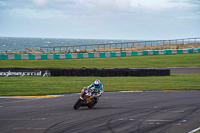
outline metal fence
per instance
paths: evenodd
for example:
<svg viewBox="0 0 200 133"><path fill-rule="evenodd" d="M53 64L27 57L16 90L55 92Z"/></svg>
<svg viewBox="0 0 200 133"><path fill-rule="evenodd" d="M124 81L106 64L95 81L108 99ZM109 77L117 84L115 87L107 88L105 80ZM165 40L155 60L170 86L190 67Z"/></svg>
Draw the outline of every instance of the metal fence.
<svg viewBox="0 0 200 133"><path fill-rule="evenodd" d="M84 51L92 49L99 49L114 48L135 47L142 47L163 45L188 44L195 44L200 43L200 37L196 38L190 38L180 39L166 40L162 40L144 41L132 42L114 43L100 44L82 45L67 46L63 46L45 47L25 47L25 52L38 53L45 53L68 52L77 52Z"/></svg>

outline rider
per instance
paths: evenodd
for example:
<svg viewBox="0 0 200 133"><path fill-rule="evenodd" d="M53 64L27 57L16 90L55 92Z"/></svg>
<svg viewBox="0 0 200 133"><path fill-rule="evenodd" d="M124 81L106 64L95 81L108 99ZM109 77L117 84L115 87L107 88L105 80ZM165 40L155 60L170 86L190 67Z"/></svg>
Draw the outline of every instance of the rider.
<svg viewBox="0 0 200 133"><path fill-rule="evenodd" d="M99 81L101 80L95 80L92 84L87 87L88 88L94 89L94 92L92 96L94 97L96 101L98 101L98 97L100 97L104 91L103 86L103 84Z"/></svg>

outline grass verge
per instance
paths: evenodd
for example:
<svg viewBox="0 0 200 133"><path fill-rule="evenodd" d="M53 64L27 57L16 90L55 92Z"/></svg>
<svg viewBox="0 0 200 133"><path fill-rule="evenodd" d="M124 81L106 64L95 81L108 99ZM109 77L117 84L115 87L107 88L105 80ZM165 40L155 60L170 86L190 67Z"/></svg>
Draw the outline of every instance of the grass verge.
<svg viewBox="0 0 200 133"><path fill-rule="evenodd" d="M200 73L175 73L170 76L147 77L0 77L0 96L26 96L58 94L75 93L80 92L83 87L88 85L92 83L96 79L101 80L104 86L105 91L136 91L159 90L200 90Z"/></svg>
<svg viewBox="0 0 200 133"><path fill-rule="evenodd" d="M75 59L54 60L0 60L0 68L80 68L84 67L89 68L99 68L97 69L106 68L146 68L167 67L189 67L200 66L200 53L195 53L193 54L183 54L165 55L137 56L125 57L121 57L101 58L95 58Z"/></svg>

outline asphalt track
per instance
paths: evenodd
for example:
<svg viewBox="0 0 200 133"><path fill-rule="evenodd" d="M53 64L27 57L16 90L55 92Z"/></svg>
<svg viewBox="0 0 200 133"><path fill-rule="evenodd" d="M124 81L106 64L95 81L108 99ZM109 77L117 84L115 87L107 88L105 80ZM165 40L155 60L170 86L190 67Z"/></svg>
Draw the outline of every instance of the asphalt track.
<svg viewBox="0 0 200 133"><path fill-rule="evenodd" d="M170 69L170 73L200 73L200 67L176 67L172 68L168 68Z"/></svg>
<svg viewBox="0 0 200 133"><path fill-rule="evenodd" d="M187 133L200 127L200 91L145 91L143 92L105 92L100 99L97 105L92 110L85 107L76 110L72 109L75 102L79 97L78 94L61 95L57 97L0 97L0 133L81 133L85 132L90 133L94 132L101 133ZM190 68L191 72L198 72L198 69ZM174 70L174 74L176 68L169 68ZM188 67L183 69L189 69Z"/></svg>

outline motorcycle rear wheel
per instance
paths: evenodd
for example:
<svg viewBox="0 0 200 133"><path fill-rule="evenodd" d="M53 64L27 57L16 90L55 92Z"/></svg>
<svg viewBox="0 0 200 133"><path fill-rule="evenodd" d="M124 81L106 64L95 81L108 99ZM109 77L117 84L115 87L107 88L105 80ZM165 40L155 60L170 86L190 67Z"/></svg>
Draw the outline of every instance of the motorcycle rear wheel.
<svg viewBox="0 0 200 133"><path fill-rule="evenodd" d="M74 109L77 110L79 108L80 108L82 100L80 99L78 99L74 105Z"/></svg>
<svg viewBox="0 0 200 133"><path fill-rule="evenodd" d="M89 106L88 104L88 108L90 108L90 109L94 107L96 105L98 101L94 102L92 102Z"/></svg>

